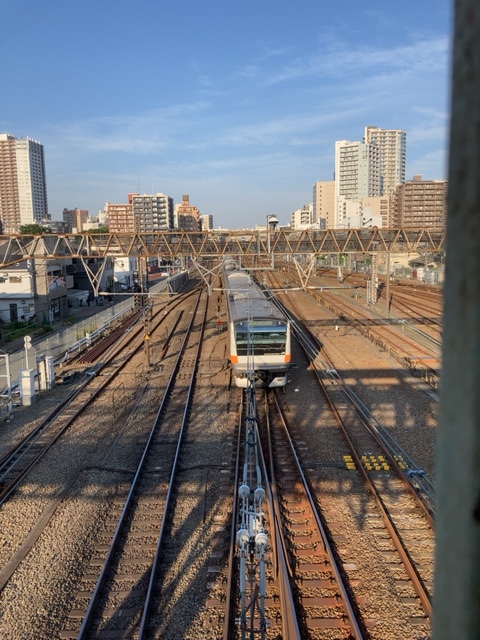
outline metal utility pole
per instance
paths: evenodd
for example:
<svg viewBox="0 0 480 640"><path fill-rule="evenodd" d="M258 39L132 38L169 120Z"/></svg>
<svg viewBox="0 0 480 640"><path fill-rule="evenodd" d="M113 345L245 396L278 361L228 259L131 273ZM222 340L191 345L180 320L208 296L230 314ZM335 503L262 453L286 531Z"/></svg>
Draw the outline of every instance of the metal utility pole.
<svg viewBox="0 0 480 640"><path fill-rule="evenodd" d="M144 306L144 313L143 317L144 321L144 349L146 361L147 368L150 368L151 363L150 360L150 323L152 312L151 305Z"/></svg>
<svg viewBox="0 0 480 640"><path fill-rule="evenodd" d="M391 316L390 315L390 252L387 252L386 263L386 270L387 274L386 285L386 305L387 317Z"/></svg>
<svg viewBox="0 0 480 640"><path fill-rule="evenodd" d="M377 300L378 284L377 253L371 253L371 276L367 283L367 304L376 304Z"/></svg>
<svg viewBox="0 0 480 640"><path fill-rule="evenodd" d="M274 267L274 253L271 252L271 233L274 232L276 227L278 223L278 219L276 215L270 214L267 217L267 250L268 254L271 258L271 264L272 270Z"/></svg>

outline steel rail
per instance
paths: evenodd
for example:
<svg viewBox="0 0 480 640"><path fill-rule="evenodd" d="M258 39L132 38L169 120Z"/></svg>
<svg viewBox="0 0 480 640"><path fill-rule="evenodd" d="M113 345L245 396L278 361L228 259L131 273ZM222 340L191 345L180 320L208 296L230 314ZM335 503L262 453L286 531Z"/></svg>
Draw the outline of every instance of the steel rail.
<svg viewBox="0 0 480 640"><path fill-rule="evenodd" d="M39 446L40 439L46 436L56 420L61 419L62 415L91 383L94 376L98 379L98 374L108 367L120 350L128 347L138 336L143 327L139 327L137 331L130 333L122 332L127 338L125 344L120 347L109 344L106 348L111 350L108 357L102 362L90 368L71 393L65 398L26 436L0 460L0 484L3 480L4 487L0 485L0 506L4 504L23 478L28 474L47 452L78 418L94 401L98 396L123 370L128 364L128 358L115 367L111 375L97 383L97 387L86 400L84 404L74 411L63 426L57 430L47 442ZM16 475L13 480L4 481L12 471L27 455L31 454L34 447L38 446L39 450ZM176 298L168 312L170 313L186 298L193 294L197 289L191 290L182 299ZM159 313L159 320L152 328L152 332L164 322L166 315ZM134 349L130 355L134 355L142 349L144 343L140 342ZM179 320L178 317L170 333L170 336ZM163 349L167 348L168 338Z"/></svg>
<svg viewBox="0 0 480 640"><path fill-rule="evenodd" d="M405 547L395 524L378 491L366 470L352 440L349 435L341 417L323 381L315 361L319 355L327 358L331 362L323 349L319 346L315 337L295 320L293 314L285 309L286 313L293 319L293 329L295 334L311 363L317 380L324 396L341 431L345 441L350 450L352 457L365 485L373 497L379 509L386 527L408 575L421 602L426 615L432 620L433 611L431 597L424 584L413 561ZM404 484L415 500L421 507L429 523L433 522L429 507L420 498L411 482L411 478L405 476L394 459L393 466ZM385 451L391 460L391 452L388 446ZM316 357L311 357L312 349ZM303 342L305 334L308 338ZM278 305L284 306L279 300ZM383 447L381 440L379 444Z"/></svg>
<svg viewBox="0 0 480 640"><path fill-rule="evenodd" d="M267 485L267 493L269 497L269 503L271 507L273 526L272 546L275 563L275 573L279 587L282 616L282 639L287 640L301 640L301 633L296 613L295 599L292 588L293 571L289 561L287 547L281 522L282 520L279 503L279 499L273 460L273 452L270 428L270 422L267 407L267 395L265 392L264 396L265 404L265 413L267 425L268 458L270 462L270 474L267 473L265 457L260 446L260 453L265 476L271 478ZM257 428L257 438L260 443L260 435Z"/></svg>
<svg viewBox="0 0 480 640"><path fill-rule="evenodd" d="M348 445L357 469L361 475L365 485L373 497L382 516L383 521L386 527L408 575L421 602L427 616L431 619L433 611L431 599L417 570L402 542L398 531L392 519L388 510L385 506L383 500L372 481L363 464L336 408L320 376L316 375L321 388L346 442Z"/></svg>
<svg viewBox="0 0 480 640"><path fill-rule="evenodd" d="M148 630L148 617L151 610L156 577L159 566L165 535L165 528L177 471L179 457L193 396L198 366L201 354L208 309L208 299L207 301L203 317L197 346L194 357L194 364L190 378L187 396L182 417L178 440L169 481L165 504L164 511L158 536L157 545L150 573L149 581L140 624L138 636L138 640L145 640ZM183 352L194 322L201 297L202 292L201 290L185 336L185 340L181 347ZM155 423L155 427L159 424L163 410L163 401L162 403L162 411L159 410Z"/></svg>
<svg viewBox="0 0 480 640"><path fill-rule="evenodd" d="M202 294L201 290L193 313L183 339L174 368L167 383L164 394L145 445L123 508L107 553L104 562L102 569L98 578L79 632L77 638L79 640L87 640L95 612L101 597L103 588L108 574L108 570L115 557L125 522L134 499L136 489L140 481L148 453L174 386L179 369L181 360L184 354L188 341L189 335ZM162 532L164 527L165 514L162 518ZM178 457L178 443L175 458L175 463ZM179 432L183 433L183 423ZM167 495L171 496L171 487ZM171 478L170 485L173 483Z"/></svg>
<svg viewBox="0 0 480 640"><path fill-rule="evenodd" d="M340 597L350 628L351 637L357 640L362 640L364 635L358 623L357 617L346 587L326 531L321 519L316 502L311 491L293 442L292 438L285 420L276 395L272 394L273 401L279 418L281 422L295 465L296 470L300 477L303 489L308 498L317 527L322 537L323 545L334 575L337 587L340 593Z"/></svg>
<svg viewBox="0 0 480 640"><path fill-rule="evenodd" d="M344 425L340 415L330 395L314 362L311 361L317 380L328 403L337 423L348 446L357 469L361 475L365 485L373 497L379 509L386 527L408 575L421 602L427 616L432 619L432 604L430 595L426 589L413 561L404 546L396 526L393 521L388 510L385 505L382 498L364 467L361 459L356 450L355 446L348 433ZM413 490L412 494L418 503L419 498L417 492ZM403 480L405 479L404 473L399 473L399 477ZM396 463L393 467L400 472L400 469ZM405 483L412 489L410 482ZM391 453L387 450L389 457ZM424 504L420 503L423 509Z"/></svg>
<svg viewBox="0 0 480 640"><path fill-rule="evenodd" d="M359 417L388 457L397 474L402 480L414 499L420 503L430 526L434 528L435 497L433 484L425 473L402 448L398 442L389 434L387 430L372 414L357 395L343 379L335 368L334 364L323 347L319 343L315 335L302 324L297 319L279 300L275 299L276 303L290 320L292 331L312 364L318 377L318 361L322 364L322 374L335 384L342 388L343 393L354 408ZM405 472L396 460L399 454L403 461L408 464Z"/></svg>
<svg viewBox="0 0 480 640"><path fill-rule="evenodd" d="M434 529L434 506L435 498L433 485L430 480L407 453L389 433L385 427L377 420L357 395L339 374L336 370L331 369L322 372L331 382L339 388L341 393L350 403L364 426L381 447L387 456L391 465L395 470L397 474L403 481L404 485L415 500L420 502L430 527ZM399 457L408 466L405 472L398 462ZM420 489L423 495L418 495Z"/></svg>
<svg viewBox="0 0 480 640"><path fill-rule="evenodd" d="M232 622L231 618L233 607L234 576L235 556L236 528L239 515L238 498L238 494L240 474L240 461L241 441L244 406L244 396L242 393L239 410L239 421L237 431L236 459L235 468L234 489L229 551L227 567L228 567L226 591L225 610L222 640L231 640L231 628Z"/></svg>

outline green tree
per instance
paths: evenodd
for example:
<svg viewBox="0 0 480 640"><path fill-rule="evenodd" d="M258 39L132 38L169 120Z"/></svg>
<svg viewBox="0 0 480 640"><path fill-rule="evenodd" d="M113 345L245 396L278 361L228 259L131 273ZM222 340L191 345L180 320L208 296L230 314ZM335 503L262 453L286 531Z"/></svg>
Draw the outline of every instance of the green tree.
<svg viewBox="0 0 480 640"><path fill-rule="evenodd" d="M36 223L20 225L20 234L33 235L38 235L52 232L50 231L52 230L48 227L43 226Z"/></svg>
<svg viewBox="0 0 480 640"><path fill-rule="evenodd" d="M95 229L91 229L84 232L85 233L90 234L109 233L109 230L108 226L102 226L100 227Z"/></svg>

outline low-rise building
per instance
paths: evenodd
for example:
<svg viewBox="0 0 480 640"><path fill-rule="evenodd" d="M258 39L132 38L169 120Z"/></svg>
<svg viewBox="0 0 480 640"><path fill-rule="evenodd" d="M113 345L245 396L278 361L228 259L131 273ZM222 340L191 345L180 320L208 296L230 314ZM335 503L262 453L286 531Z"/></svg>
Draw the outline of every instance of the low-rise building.
<svg viewBox="0 0 480 640"><path fill-rule="evenodd" d="M31 267L31 263L23 262L18 265L8 267L0 270L0 323L8 323L20 321L29 321L35 318L36 313L35 304L35 288L34 275Z"/></svg>
<svg viewBox="0 0 480 640"><path fill-rule="evenodd" d="M108 225L110 233L135 232L135 224L133 212L132 198L133 194L129 194L129 203L106 203L105 210L107 215Z"/></svg>
<svg viewBox="0 0 480 640"><path fill-rule="evenodd" d="M291 215L291 229L307 229L316 226L314 220L314 214L313 203L304 204L303 208L295 210Z"/></svg>
<svg viewBox="0 0 480 640"><path fill-rule="evenodd" d="M211 214L200 214L200 222L201 230L204 231L212 230L213 228L213 215Z"/></svg>
<svg viewBox="0 0 480 640"><path fill-rule="evenodd" d="M442 227L446 225L448 181L444 180L423 180L421 175L417 174L411 181L407 181L396 189L396 216L399 227Z"/></svg>
<svg viewBox="0 0 480 640"><path fill-rule="evenodd" d="M63 221L68 224L71 230L76 233L81 233L84 229L84 225L89 219L89 214L88 210L82 210L78 208L73 209L69 209L63 208Z"/></svg>
<svg viewBox="0 0 480 640"><path fill-rule="evenodd" d="M186 231L200 231L200 214L199 209L195 206L190 204L189 199L189 195L183 195L182 203L175 206L175 219L176 223L175 226L179 229Z"/></svg>
<svg viewBox="0 0 480 640"><path fill-rule="evenodd" d="M0 318L3 323L35 321L39 323L49 323L68 315L68 285L65 265L51 262L46 260L32 259L0 270L1 291L0 296ZM69 282L73 286L73 280Z"/></svg>
<svg viewBox="0 0 480 640"><path fill-rule="evenodd" d="M84 306L93 298L93 288L87 273L81 262L70 258L54 260L33 259L27 260L0 270L0 324L7 324L17 322L30 322L40 324L50 324L74 314L75 307ZM101 274L100 288L104 291L114 291L113 271L110 259ZM98 273L99 265L95 262L88 267L94 273Z"/></svg>

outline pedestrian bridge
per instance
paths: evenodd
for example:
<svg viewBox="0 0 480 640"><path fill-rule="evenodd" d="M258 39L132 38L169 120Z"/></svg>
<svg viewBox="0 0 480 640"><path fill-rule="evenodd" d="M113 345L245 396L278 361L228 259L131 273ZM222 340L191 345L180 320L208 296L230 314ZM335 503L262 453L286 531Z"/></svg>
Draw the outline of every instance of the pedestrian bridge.
<svg viewBox="0 0 480 640"><path fill-rule="evenodd" d="M319 256L327 254L377 253L398 254L421 253L436 253L445 251L446 228L432 228L312 229L305 230L277 229L212 230L199 232L187 232L176 230L151 233L94 233L23 235L0 235L0 269L30 259L52 260L68 257L86 260L122 257L161 257L168 260L184 257L216 259L228 256L252 257L281 256Z"/></svg>

